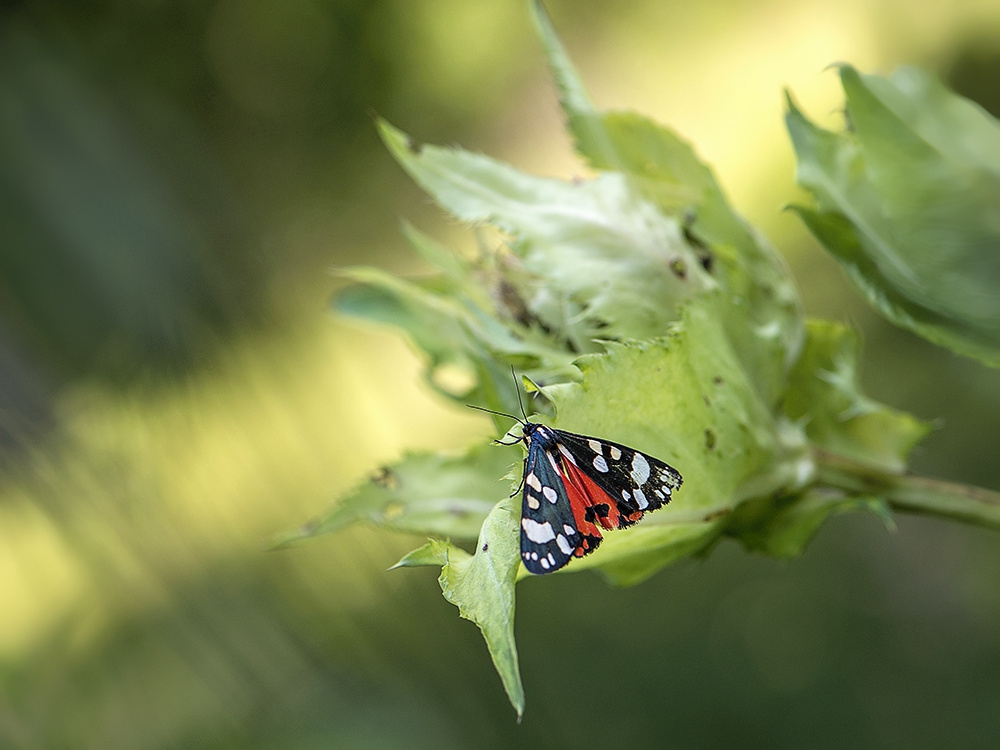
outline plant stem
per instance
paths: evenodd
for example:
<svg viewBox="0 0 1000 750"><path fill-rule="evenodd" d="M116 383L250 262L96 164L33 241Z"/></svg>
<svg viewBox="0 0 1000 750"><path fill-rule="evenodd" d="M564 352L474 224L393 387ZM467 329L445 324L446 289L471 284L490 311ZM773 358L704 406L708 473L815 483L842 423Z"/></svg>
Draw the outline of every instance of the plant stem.
<svg viewBox="0 0 1000 750"><path fill-rule="evenodd" d="M973 486L905 474L890 473L839 455L816 449L814 455L818 469L818 483L854 493L883 497L896 511L935 516L1000 530L1000 492Z"/></svg>

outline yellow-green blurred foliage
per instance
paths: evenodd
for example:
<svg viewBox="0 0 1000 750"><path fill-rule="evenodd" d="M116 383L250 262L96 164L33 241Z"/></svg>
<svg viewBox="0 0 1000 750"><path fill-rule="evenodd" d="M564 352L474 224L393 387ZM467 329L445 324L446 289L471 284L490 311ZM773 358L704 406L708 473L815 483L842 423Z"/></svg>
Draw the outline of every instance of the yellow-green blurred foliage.
<svg viewBox="0 0 1000 750"><path fill-rule="evenodd" d="M487 421L449 410L419 383L415 355L389 333L334 321L324 311L336 285L328 267L361 261L419 274L396 231L400 216L457 245L471 239L429 205L380 147L370 120L376 112L423 140L485 150L529 171L566 177L582 174L561 129L553 93L523 0L224 0L206 3L109 0L84 5L21 1L0 9L0 437L6 456L0 496L0 746L15 748L317 748L574 746L993 747L1000 734L1000 537L935 522L903 519L895 536L869 518L837 518L802 559L782 564L724 546L703 564L679 566L637 589L619 592L586 575L528 582L520 588L517 626L529 706L517 728L477 632L441 599L430 571L384 571L418 541L360 528L279 553L266 549L271 536L304 521L369 472L408 449L461 446L489 435ZM842 60L874 73L910 62L935 70L987 106L1000 106L1000 5L994 2L723 0L689 3L550 0L551 13L599 105L640 110L678 129L714 167L738 207L788 254L811 312L850 321L863 329L870 395L945 424L917 457L917 471L1000 487L994 429L1000 414L1000 376L892 329L873 314L782 205L796 198L791 151L781 121L781 88L790 85L804 109L829 127L839 122L837 80L824 66Z"/></svg>

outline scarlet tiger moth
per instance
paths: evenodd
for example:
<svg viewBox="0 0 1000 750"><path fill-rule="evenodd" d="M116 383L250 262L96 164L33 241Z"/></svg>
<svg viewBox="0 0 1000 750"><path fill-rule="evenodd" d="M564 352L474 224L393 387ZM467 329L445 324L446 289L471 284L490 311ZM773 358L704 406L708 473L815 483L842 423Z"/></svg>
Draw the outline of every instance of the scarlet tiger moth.
<svg viewBox="0 0 1000 750"><path fill-rule="evenodd" d="M562 568L574 557L582 557L594 551L603 539L601 531L625 528L638 522L644 514L665 506L683 482L681 474L663 461L619 443L569 432L529 421L521 404L522 418L478 407L474 408L514 419L522 425L522 435L506 445L523 442L527 447L522 479L523 494L520 527L521 561L532 574L546 574Z"/></svg>

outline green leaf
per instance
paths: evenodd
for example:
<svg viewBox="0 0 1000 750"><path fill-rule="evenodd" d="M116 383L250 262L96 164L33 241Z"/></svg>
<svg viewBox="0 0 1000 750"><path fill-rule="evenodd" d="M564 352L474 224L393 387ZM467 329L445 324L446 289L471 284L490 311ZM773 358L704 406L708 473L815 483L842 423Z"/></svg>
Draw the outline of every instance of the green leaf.
<svg viewBox="0 0 1000 750"><path fill-rule="evenodd" d="M385 122L379 132L398 161L440 205L461 221L493 227L497 233L481 241L478 256L454 253L409 226L403 229L417 253L440 273L412 283L373 269L349 269L343 274L355 284L338 297L338 310L401 328L428 356L431 369L441 364L463 366L476 382L468 393L449 395L510 413L520 413L510 365L531 380L540 397L524 404L556 427L624 443L675 465L686 480L669 504L630 529L609 532L599 550L562 569L566 572L594 570L616 585L636 584L672 562L704 552L724 534L771 555L797 554L829 514L862 507L887 510L868 482L859 490L829 467L861 458L878 477L900 470L910 446L927 430L920 422L864 398L856 384L856 344L844 328L817 322L806 328L794 284L780 256L731 209L713 175L688 144L671 131L635 114L596 111L593 107L539 3L538 21L577 148L599 173L593 180L568 182L525 175L498 161L456 149L420 146ZM479 538L474 555L437 538L404 556L394 567L440 565L443 596L480 627L511 703L521 716L525 704L513 634L515 581L528 575L520 566L520 496L496 503L500 478L518 474L522 449L479 446L461 457L411 456L354 493L299 537L332 530L358 519L401 531L461 539ZM849 221L826 208L801 214L830 232L857 237ZM838 155L838 138L812 129L817 148ZM852 175L861 151L853 151L843 169ZM507 417L493 417L501 431L511 426Z"/></svg>
<svg viewBox="0 0 1000 750"><path fill-rule="evenodd" d="M333 302L338 313L400 328L410 336L416 346L430 356L432 367L442 363L465 361L466 353L476 347L475 339L467 328L468 314L454 296L440 293L429 286L404 280L375 268L339 268L338 275L356 283L340 292Z"/></svg>
<svg viewBox="0 0 1000 750"><path fill-rule="evenodd" d="M760 515L758 524L741 528L737 537L747 549L777 557L792 557L800 554L825 521L833 515L846 512L863 510L875 513L888 527L893 528L893 521L887 504L883 498L864 496L846 496L841 493L821 488L808 491L802 495L770 505L765 513Z"/></svg>
<svg viewBox="0 0 1000 750"><path fill-rule="evenodd" d="M786 120L799 161L798 181L812 193L816 207L797 207L796 211L869 299L887 318L937 344L1000 367L1000 248L1000 127L987 113L920 72L905 67L888 79L862 75L847 65L840 68L851 130L836 135L809 123L790 100Z"/></svg>
<svg viewBox="0 0 1000 750"><path fill-rule="evenodd" d="M801 308L793 281L783 259L731 209L710 168L699 159L690 145L672 131L635 113L605 112L594 109L540 2L535 4L535 17L577 149L595 169L622 172L636 190L670 214L694 217L688 230L702 244L701 263L712 268L714 277L729 293L728 300L733 309L724 316L732 344L751 375L752 382L769 405L778 403L787 369L797 354L803 336Z"/></svg>
<svg viewBox="0 0 1000 750"><path fill-rule="evenodd" d="M858 357L858 341L853 331L839 324L828 321L811 320L807 326L808 335L804 351L790 374L784 409L789 418L803 424L808 438L814 446L893 472L904 471L909 451L930 431L930 425L909 415L873 401L861 393L857 375Z"/></svg>
<svg viewBox="0 0 1000 750"><path fill-rule="evenodd" d="M495 506L483 524L474 556L450 545L446 548L447 558L439 579L444 597L459 608L461 617L475 622L482 632L495 666L510 700L520 719L524 711L524 693L519 670L517 650L514 638L515 581L520 562L519 539L520 498L508 498Z"/></svg>
<svg viewBox="0 0 1000 750"><path fill-rule="evenodd" d="M467 262L457 253L421 232L408 222L404 221L401 226L402 233L406 237L410 244L425 261L442 272L449 279L466 290L472 264Z"/></svg>
<svg viewBox="0 0 1000 750"><path fill-rule="evenodd" d="M407 281L375 268L359 267L338 270L341 276L357 283L342 290L333 301L338 313L398 327L408 335L416 347L429 356L428 376L437 367L446 364L458 366L473 374L477 384L471 392L453 393L442 390L431 376L427 378L430 385L446 396L462 403L477 403L496 410L509 411L517 408L516 394L505 361L517 362L534 376L550 381L562 381L577 373L571 364L574 356L556 339L546 332L526 327L517 322L498 320L500 313L495 309L485 309L479 304L488 304L488 295L464 290L484 275L471 266L463 283L438 277L420 282ZM432 241L413 230L408 234L426 256L441 249L430 246Z"/></svg>
<svg viewBox="0 0 1000 750"><path fill-rule="evenodd" d="M685 205L673 199L686 196L689 203L695 203L700 193L718 188L710 170L699 160L690 146L667 129L638 114L630 113L601 112L594 107L543 6L537 1L533 7L543 46L560 95L560 103L568 118L568 125L577 149L595 168L626 173L648 188L650 193L669 197L660 204L675 207Z"/></svg>
<svg viewBox="0 0 1000 750"><path fill-rule="evenodd" d="M542 388L558 409L555 427L620 442L666 461L683 473L684 484L667 507L647 516L639 529L611 533L595 553L573 564L572 569L602 568L613 581L634 583L677 558L711 542L726 524L728 515L747 498L796 490L810 475L810 464L800 434L777 421L752 385L727 339L719 310L725 305L718 293L689 304L668 338L651 341L634 341L609 344L607 354L586 356L578 362L583 375L580 382ZM661 525L670 531L654 532Z"/></svg>
<svg viewBox="0 0 1000 750"><path fill-rule="evenodd" d="M446 565L449 560L449 553L452 545L446 541L431 539L425 544L407 554L392 566L388 570L409 567L438 566Z"/></svg>
<svg viewBox="0 0 1000 750"><path fill-rule="evenodd" d="M443 207L462 221L490 222L511 238L510 249L517 255L523 275L519 290L530 314L550 328L565 331L575 351L598 351L594 338L650 337L663 334L681 302L716 285L701 263L695 248L685 239L681 225L640 194L622 175L608 173L590 181L569 182L526 175L501 162L457 149L424 146L416 150L408 137L383 121L379 126L384 140L402 166Z"/></svg>
<svg viewBox="0 0 1000 750"><path fill-rule="evenodd" d="M282 544L337 531L354 522L363 521L396 531L469 540L477 538L484 520L500 496L508 491L500 480L511 471L512 466L520 463L518 449L492 445L477 445L462 455L422 454L410 455L394 465L383 469L371 480L337 502L326 515L280 539Z"/></svg>
<svg viewBox="0 0 1000 750"><path fill-rule="evenodd" d="M572 572L593 569L611 584L623 587L636 585L646 580L660 570L682 559L694 556L706 549L717 539L725 526L719 519L696 523L677 523L666 525L644 524L621 533L611 533L599 550L602 554L600 559L595 561L589 556L565 571Z"/></svg>

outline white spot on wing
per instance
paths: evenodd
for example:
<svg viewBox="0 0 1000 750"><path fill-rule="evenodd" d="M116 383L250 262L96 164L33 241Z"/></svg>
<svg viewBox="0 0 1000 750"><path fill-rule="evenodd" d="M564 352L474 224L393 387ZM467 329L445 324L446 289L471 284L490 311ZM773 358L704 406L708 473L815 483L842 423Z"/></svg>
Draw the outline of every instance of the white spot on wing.
<svg viewBox="0 0 1000 750"><path fill-rule="evenodd" d="M534 510L538 509L540 505L537 497L530 493L526 493L525 497L526 499L526 503L530 509Z"/></svg>
<svg viewBox="0 0 1000 750"><path fill-rule="evenodd" d="M616 447L611 446L610 450L610 454L612 459L616 461L620 459L621 455L621 450Z"/></svg>
<svg viewBox="0 0 1000 750"><path fill-rule="evenodd" d="M592 439L588 439L588 444L591 449L598 455L602 454L602 445L599 441Z"/></svg>
<svg viewBox="0 0 1000 750"><path fill-rule="evenodd" d="M638 506L641 511L647 508L649 504L644 494L641 489L636 488L633 492L634 497Z"/></svg>
<svg viewBox="0 0 1000 750"><path fill-rule="evenodd" d="M631 499L631 495L628 491L623 489L621 493L623 498L625 501L629 501Z"/></svg>
<svg viewBox="0 0 1000 750"><path fill-rule="evenodd" d="M558 448L561 453L572 463L576 466L576 460L568 449L561 443L557 443Z"/></svg>
<svg viewBox="0 0 1000 750"><path fill-rule="evenodd" d="M527 475L525 479L525 483L530 487L536 491L541 491L541 484L537 476L532 472Z"/></svg>
<svg viewBox="0 0 1000 750"><path fill-rule="evenodd" d="M551 566L547 558L542 558L540 561L541 566L545 569L547 569Z"/></svg>
<svg viewBox="0 0 1000 750"><path fill-rule="evenodd" d="M650 467L648 462L641 453L637 452L633 455L631 476L636 485L642 486L648 479L650 475Z"/></svg>
<svg viewBox="0 0 1000 750"><path fill-rule="evenodd" d="M521 524L527 538L531 541L537 544L543 544L551 541L555 539L555 533L550 522L541 523L529 518L522 518Z"/></svg>
<svg viewBox="0 0 1000 750"><path fill-rule="evenodd" d="M556 538L557 545L564 554L568 555L572 554L574 548L562 534L558 534Z"/></svg>
<svg viewBox="0 0 1000 750"><path fill-rule="evenodd" d="M606 473L610 470L607 463L603 456L599 455L594 458L593 463L594 468L602 473Z"/></svg>
<svg viewBox="0 0 1000 750"><path fill-rule="evenodd" d="M563 529L567 536L572 536L576 534L576 529L575 529L567 524L564 524Z"/></svg>
<svg viewBox="0 0 1000 750"><path fill-rule="evenodd" d="M552 488L547 486L542 489L543 496L551 503L555 504L558 498L556 491Z"/></svg>

